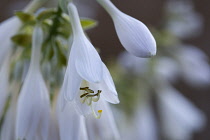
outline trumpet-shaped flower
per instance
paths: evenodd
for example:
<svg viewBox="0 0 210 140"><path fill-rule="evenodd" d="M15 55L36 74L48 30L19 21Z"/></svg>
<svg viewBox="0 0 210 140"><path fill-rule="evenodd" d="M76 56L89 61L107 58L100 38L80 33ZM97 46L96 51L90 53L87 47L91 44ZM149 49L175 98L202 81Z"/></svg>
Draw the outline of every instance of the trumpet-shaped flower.
<svg viewBox="0 0 210 140"><path fill-rule="evenodd" d="M7 54L11 48L13 44L11 40L11 38L19 29L21 25L21 23L18 18L14 17L10 18L0 24L0 32L1 30L0 37L0 43L1 41L0 50L1 50L0 53L0 67L2 64L2 62Z"/></svg>
<svg viewBox="0 0 210 140"><path fill-rule="evenodd" d="M64 81L62 89L62 93L66 99L70 101L74 100L81 113L85 115L85 102L89 106L95 116L97 116L92 107L92 102L98 102L100 95L109 102L114 103L119 103L119 102L116 90L110 74L108 70L101 60L96 50L86 37L81 27L79 18L77 10L73 3L69 3L68 7L73 31L73 42L69 58L67 69L65 74ZM99 115L101 112L99 109Z"/></svg>
<svg viewBox="0 0 210 140"><path fill-rule="evenodd" d="M163 129L164 133L167 137L168 138L174 140L186 140L191 139L191 133L193 133L193 131L197 131L203 127L205 123L205 117L203 113L198 109L188 100L177 91L174 89L170 87L163 87L162 89L157 92L159 92L158 96L159 102L159 108L161 112L161 120L163 124Z"/></svg>
<svg viewBox="0 0 210 140"><path fill-rule="evenodd" d="M117 34L121 43L127 51L131 53L136 56L141 57L148 57L152 56L156 54L156 42L153 36L147 27L140 21L130 16L125 14L118 9L112 4L110 0L97 0L106 10L110 15L113 20Z"/></svg>
<svg viewBox="0 0 210 140"><path fill-rule="evenodd" d="M176 57L178 58L180 65L181 63L181 67L180 71L182 72L182 75L187 82L195 86L196 85L200 86L209 84L210 82L210 67L208 63L208 58L204 52L197 48L192 46L182 46L181 48L176 51L178 51Z"/></svg>
<svg viewBox="0 0 210 140"><path fill-rule="evenodd" d="M145 103L142 103L137 112L134 118L134 122L133 122L135 127L133 128L135 129L133 135L133 139L150 140L157 140L157 128L154 113L153 114L152 109L150 103L149 104L147 100Z"/></svg>
<svg viewBox="0 0 210 140"><path fill-rule="evenodd" d="M30 64L29 69L23 84L18 101L17 115L16 126L16 138L22 140L24 139L29 140L33 140L37 139L42 140L47 140L48 138L48 130L49 114L50 108L48 91L41 73L40 68L40 58L41 54L40 50L42 45L43 38L43 34L41 28L37 27L36 26L33 33L32 48L32 55Z"/></svg>

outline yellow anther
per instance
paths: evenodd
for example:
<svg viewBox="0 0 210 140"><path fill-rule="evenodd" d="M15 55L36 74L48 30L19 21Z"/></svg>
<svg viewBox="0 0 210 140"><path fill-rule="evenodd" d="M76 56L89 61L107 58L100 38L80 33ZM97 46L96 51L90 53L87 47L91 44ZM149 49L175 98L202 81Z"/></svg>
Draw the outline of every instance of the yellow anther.
<svg viewBox="0 0 210 140"><path fill-rule="evenodd" d="M98 113L102 113L102 110L98 110Z"/></svg>

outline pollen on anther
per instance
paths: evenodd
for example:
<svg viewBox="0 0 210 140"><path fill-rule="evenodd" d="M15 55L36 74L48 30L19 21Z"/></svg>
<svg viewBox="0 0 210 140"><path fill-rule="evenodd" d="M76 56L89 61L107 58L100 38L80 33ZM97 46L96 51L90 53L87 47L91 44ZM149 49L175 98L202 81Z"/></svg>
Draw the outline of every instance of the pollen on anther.
<svg viewBox="0 0 210 140"><path fill-rule="evenodd" d="M98 113L102 113L102 110L98 110Z"/></svg>

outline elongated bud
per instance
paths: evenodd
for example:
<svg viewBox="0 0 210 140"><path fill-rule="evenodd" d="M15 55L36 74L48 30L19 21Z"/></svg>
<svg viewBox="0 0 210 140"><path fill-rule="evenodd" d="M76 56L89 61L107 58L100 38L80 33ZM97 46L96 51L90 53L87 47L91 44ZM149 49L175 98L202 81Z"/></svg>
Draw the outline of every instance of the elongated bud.
<svg viewBox="0 0 210 140"><path fill-rule="evenodd" d="M153 36L147 27L140 21L130 16L125 14L118 9L112 4L110 0L97 0L105 9L110 15L113 20L117 34L121 43L127 51L134 55L138 57L150 57L155 55L156 53L156 42Z"/></svg>

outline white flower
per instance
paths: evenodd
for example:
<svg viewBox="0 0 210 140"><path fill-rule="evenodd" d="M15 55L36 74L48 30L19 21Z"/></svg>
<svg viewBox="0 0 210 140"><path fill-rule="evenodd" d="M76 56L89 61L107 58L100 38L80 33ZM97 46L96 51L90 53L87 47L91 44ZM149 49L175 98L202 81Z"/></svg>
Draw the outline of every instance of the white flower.
<svg viewBox="0 0 210 140"><path fill-rule="evenodd" d="M205 122L205 117L203 113L197 108L188 100L177 91L171 87L163 87L162 89L158 91L159 106L161 118L161 122L163 123L163 130L168 139L175 140L189 140L190 138L192 133L199 130L204 126Z"/></svg>
<svg viewBox="0 0 210 140"><path fill-rule="evenodd" d="M20 94L18 101L16 128L16 139L18 139L23 140L21 139L32 140L36 139L43 140L47 140L48 138L48 129L49 115L50 107L48 91L41 73L40 68L40 58L41 54L40 50L42 45L43 39L43 34L41 28L37 27L36 26L33 33L32 48L32 53L31 62L29 68L28 73L24 81Z"/></svg>
<svg viewBox="0 0 210 140"><path fill-rule="evenodd" d="M173 82L178 79L177 78L177 77L180 73L180 68L178 64L174 59L167 57L161 57L156 60L155 71L155 76L161 80L165 79L170 81Z"/></svg>
<svg viewBox="0 0 210 140"><path fill-rule="evenodd" d="M86 125L88 134L88 138L91 140L98 140L96 139L105 140L110 140L115 139L113 140L118 140L120 139L120 135L117 128L112 111L109 105L105 100L101 99L98 104L97 108L103 110L103 114L100 119L96 120L95 118L91 117L87 117L85 123L86 121Z"/></svg>
<svg viewBox="0 0 210 140"><path fill-rule="evenodd" d="M194 86L200 86L210 84L210 67L208 63L209 60L208 59L207 55L202 51L196 47L192 46L182 46L178 49L176 50L179 52L176 52L176 59L177 57L181 67L180 71L185 81Z"/></svg>
<svg viewBox="0 0 210 140"><path fill-rule="evenodd" d="M21 25L21 23L18 18L14 17L13 17L11 18L10 18L6 20L0 24L0 29L1 33L0 34L0 43L1 41L0 50L1 50L0 53L0 67L2 64L2 62L9 51L13 45L12 40L11 42L11 37L16 34L19 29Z"/></svg>
<svg viewBox="0 0 210 140"><path fill-rule="evenodd" d="M155 117L152 111L150 104L146 102L147 103L141 103L141 104L136 111L136 115L135 115L133 123L134 123L134 128L133 137L134 139L145 140L157 140L157 131Z"/></svg>
<svg viewBox="0 0 210 140"><path fill-rule="evenodd" d="M199 35L202 31L203 25L203 20L201 16L202 15L200 15L194 11L193 2L188 0L186 1L176 1L172 0L174 1L167 1L166 13L167 12L169 16L169 18L166 27L168 30L177 36L181 38L186 39L191 37L195 37Z"/></svg>
<svg viewBox="0 0 210 140"><path fill-rule="evenodd" d="M77 10L73 3L69 3L68 7L73 31L73 42L69 58L67 69L65 74L64 81L62 88L62 93L65 98L70 101L74 100L77 106L82 114L87 114L83 112L85 107L84 103L86 102L91 108L94 115L97 116L94 111L92 106L92 102L94 99L96 103L99 99L100 95L109 102L114 103L119 103L119 102L116 90L110 74L108 70L101 60L97 52L93 46L86 37L81 27ZM83 100L81 102L78 100Z"/></svg>
<svg viewBox="0 0 210 140"><path fill-rule="evenodd" d="M71 102L66 103L64 110L61 110L59 105L63 104L60 102L65 102L65 100L61 94L60 94L58 99L57 108L57 115L59 128L60 136L60 140L87 140L88 138L87 134L86 129L84 118L83 116L79 115L76 111L73 103Z"/></svg>
<svg viewBox="0 0 210 140"><path fill-rule="evenodd" d="M136 19L130 16L125 14L118 9L112 4L110 0L97 0L106 10L109 13L113 20L117 34L121 43L125 48L126 50L136 56L141 57L148 57L152 56L156 54L156 42L153 36L149 30L143 23Z"/></svg>

